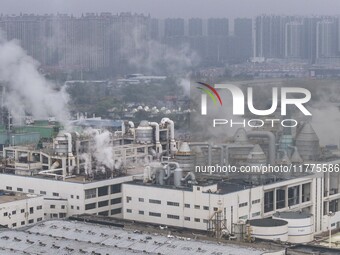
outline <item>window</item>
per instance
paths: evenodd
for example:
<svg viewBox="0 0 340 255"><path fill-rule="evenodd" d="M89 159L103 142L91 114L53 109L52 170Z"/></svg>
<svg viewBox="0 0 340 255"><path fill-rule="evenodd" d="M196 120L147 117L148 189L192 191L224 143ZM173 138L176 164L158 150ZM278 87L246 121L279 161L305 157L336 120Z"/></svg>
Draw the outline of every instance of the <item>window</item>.
<svg viewBox="0 0 340 255"><path fill-rule="evenodd" d="M95 189L91 189L85 190L85 199L95 198L96 196L96 189L94 188ZM71 198L73 198L73 195L71 195Z"/></svg>
<svg viewBox="0 0 340 255"><path fill-rule="evenodd" d="M42 220L41 216L40 218L37 218L37 222L43 221Z"/></svg>
<svg viewBox="0 0 340 255"><path fill-rule="evenodd" d="M208 221L209 220L204 219L203 218L203 223L206 223L207 225Z"/></svg>
<svg viewBox="0 0 340 255"><path fill-rule="evenodd" d="M264 213L266 213L274 210L274 202L273 204L274 198L274 192L272 191L267 191L269 192L265 192L264 197Z"/></svg>
<svg viewBox="0 0 340 255"><path fill-rule="evenodd" d="M42 205L38 206L37 205L37 210L42 210Z"/></svg>
<svg viewBox="0 0 340 255"><path fill-rule="evenodd" d="M120 193L121 191L121 184L114 184L116 185L111 185L111 194Z"/></svg>
<svg viewBox="0 0 340 255"><path fill-rule="evenodd" d="M240 203L239 206L239 208L246 207L248 204L248 202L243 202L245 203Z"/></svg>
<svg viewBox="0 0 340 255"><path fill-rule="evenodd" d="M53 192L52 195L56 197L59 197L59 193L55 192Z"/></svg>
<svg viewBox="0 0 340 255"><path fill-rule="evenodd" d="M196 209L200 209L200 205L195 205L194 208Z"/></svg>
<svg viewBox="0 0 340 255"><path fill-rule="evenodd" d="M151 212L149 212L149 216L160 217L161 217L161 213Z"/></svg>
<svg viewBox="0 0 340 255"><path fill-rule="evenodd" d="M122 198L114 198L116 199L111 199L111 205L118 204L122 202L121 199Z"/></svg>
<svg viewBox="0 0 340 255"><path fill-rule="evenodd" d="M41 196L42 195L46 195L47 194L46 191L40 191Z"/></svg>
<svg viewBox="0 0 340 255"><path fill-rule="evenodd" d="M132 209L127 209L127 211L126 209L127 213L132 213Z"/></svg>
<svg viewBox="0 0 340 255"><path fill-rule="evenodd" d="M149 203L160 204L161 204L161 200L151 199L149 199Z"/></svg>
<svg viewBox="0 0 340 255"><path fill-rule="evenodd" d="M16 215L16 210L14 210L13 212L12 210L12 215Z"/></svg>
<svg viewBox="0 0 340 255"><path fill-rule="evenodd" d="M109 186L102 186L104 187L99 187L98 190L98 195L99 197L108 195L108 190Z"/></svg>
<svg viewBox="0 0 340 255"><path fill-rule="evenodd" d="M186 208L190 208L190 204L185 204L184 207Z"/></svg>
<svg viewBox="0 0 340 255"><path fill-rule="evenodd" d="M219 208L215 207L213 209L215 212L219 210L217 209Z"/></svg>
<svg viewBox="0 0 340 255"><path fill-rule="evenodd" d="M170 206L179 206L179 204L180 203L176 202L167 201L167 205Z"/></svg>
<svg viewBox="0 0 340 255"><path fill-rule="evenodd" d="M21 221L21 225L25 225L25 221Z"/></svg>
<svg viewBox="0 0 340 255"><path fill-rule="evenodd" d="M200 187L197 187L197 191L200 191Z"/></svg>
<svg viewBox="0 0 340 255"><path fill-rule="evenodd" d="M96 208L96 203L89 203L91 204L86 204L85 206L85 210L88 210Z"/></svg>
<svg viewBox="0 0 340 255"><path fill-rule="evenodd" d="M144 211L139 211L140 216L141 215L144 215Z"/></svg>
<svg viewBox="0 0 340 255"><path fill-rule="evenodd" d="M55 209L55 205L50 205L51 210L52 209Z"/></svg>
<svg viewBox="0 0 340 255"><path fill-rule="evenodd" d="M18 193L19 192L23 192L23 188L17 188Z"/></svg>
<svg viewBox="0 0 340 255"><path fill-rule="evenodd" d="M111 211L111 215L120 214L122 209L120 208L116 208L118 209L112 209Z"/></svg>
<svg viewBox="0 0 340 255"><path fill-rule="evenodd" d="M109 211L101 211L103 212L99 212L98 215L103 216L109 216Z"/></svg>
<svg viewBox="0 0 340 255"><path fill-rule="evenodd" d="M80 210L80 208L81 207L77 206L77 210Z"/></svg>
<svg viewBox="0 0 340 255"><path fill-rule="evenodd" d="M27 222L30 224L34 223L34 219L31 219Z"/></svg>
<svg viewBox="0 0 340 255"><path fill-rule="evenodd" d="M24 213L25 211L25 209L21 209L21 213Z"/></svg>
<svg viewBox="0 0 340 255"><path fill-rule="evenodd" d="M139 198L138 201L140 202L144 202L144 198Z"/></svg>
<svg viewBox="0 0 340 255"><path fill-rule="evenodd" d="M296 205L300 203L300 186L296 186L292 187L289 187L288 190L288 206L291 206Z"/></svg>
<svg viewBox="0 0 340 255"><path fill-rule="evenodd" d="M71 199L75 198L74 197L74 195L71 195Z"/></svg>
<svg viewBox="0 0 340 255"><path fill-rule="evenodd" d="M260 199L255 199L257 200L253 200L252 203L252 204L256 204L260 203Z"/></svg>
<svg viewBox="0 0 340 255"><path fill-rule="evenodd" d="M76 198L79 199L79 198L78 194Z"/></svg>
<svg viewBox="0 0 340 255"><path fill-rule="evenodd" d="M8 186L6 186L6 190L12 190L12 187Z"/></svg>
<svg viewBox="0 0 340 255"><path fill-rule="evenodd" d="M126 197L126 201L128 204L131 200L132 202L132 197L128 196Z"/></svg>
<svg viewBox="0 0 340 255"><path fill-rule="evenodd" d="M190 221L190 217L184 217L185 222L186 221Z"/></svg>
<svg viewBox="0 0 340 255"><path fill-rule="evenodd" d="M12 227L16 227L17 225L18 224L14 223L13 222Z"/></svg>
<svg viewBox="0 0 340 255"><path fill-rule="evenodd" d="M98 202L98 207L102 207L110 205L109 204L109 200L104 200L106 201L102 201Z"/></svg>
<svg viewBox="0 0 340 255"><path fill-rule="evenodd" d="M248 219L248 215L244 215L244 216L239 217L239 220L247 220Z"/></svg>
<svg viewBox="0 0 340 255"><path fill-rule="evenodd" d="M199 218L195 218L194 221L196 222L200 222L200 219Z"/></svg>
<svg viewBox="0 0 340 255"><path fill-rule="evenodd" d="M8 212L6 212L2 215L7 216L8 216Z"/></svg>
<svg viewBox="0 0 340 255"><path fill-rule="evenodd" d="M256 213L252 213L252 217L255 217L260 216L261 213L259 212L254 212Z"/></svg>
<svg viewBox="0 0 340 255"><path fill-rule="evenodd" d="M32 189L28 189L28 193L34 193L34 190Z"/></svg>
<svg viewBox="0 0 340 255"><path fill-rule="evenodd" d="M203 206L203 210L209 210L209 207L207 206Z"/></svg>
<svg viewBox="0 0 340 255"><path fill-rule="evenodd" d="M167 218L172 219L177 219L177 221L180 217L177 215L173 215L169 214L168 213Z"/></svg>
<svg viewBox="0 0 340 255"><path fill-rule="evenodd" d="M61 209L65 209L65 205L61 205Z"/></svg>

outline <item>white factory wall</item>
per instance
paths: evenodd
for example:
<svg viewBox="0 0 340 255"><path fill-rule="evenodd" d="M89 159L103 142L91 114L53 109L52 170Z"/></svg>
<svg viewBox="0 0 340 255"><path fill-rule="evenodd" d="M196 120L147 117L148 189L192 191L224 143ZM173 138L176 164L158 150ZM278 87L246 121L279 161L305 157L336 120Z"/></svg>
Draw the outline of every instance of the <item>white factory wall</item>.
<svg viewBox="0 0 340 255"><path fill-rule="evenodd" d="M65 181L61 181L32 177L5 174L1 174L0 183L0 189L24 192L44 195L45 198L56 199L55 202L56 209L50 207L52 203L51 200L46 199L45 201L47 210L45 215L64 213L66 211L60 207L58 199L66 199L67 201L66 212L68 216L86 213L95 214L99 214L103 212L109 212L109 216L114 215L110 213L112 209L115 217L122 217L122 215L119 211L122 206L122 202L116 204L117 200L114 200L116 203L111 205L111 199L122 198L122 193L121 191L111 194L110 186L127 182L132 180L133 176L127 176L116 178L99 181L95 181L87 183L80 183ZM98 187L108 187L108 194L103 196L99 196L98 191ZM91 198L85 198L85 191L90 189L95 189L95 195ZM108 205L103 207L98 207L98 202L105 202L108 201ZM86 204L95 204L94 209L86 210Z"/></svg>
<svg viewBox="0 0 340 255"><path fill-rule="evenodd" d="M216 190L216 185L206 187L194 186L192 191L188 191L151 186L144 186L132 184L123 184L123 192L124 196L123 205L123 214L124 219L154 223L162 225L169 225L194 229L207 230L207 222L214 214L220 208L226 217L228 228L231 229L232 224L242 220L246 220L252 218L259 218L251 215L261 211L260 207L260 203L251 205L253 200L261 199L261 194L262 187L257 187L252 189L235 192L223 195L211 193L203 193L209 189ZM152 200L160 200L160 203L153 203ZM242 206L246 203L246 206Z"/></svg>
<svg viewBox="0 0 340 255"><path fill-rule="evenodd" d="M207 230L207 220L211 218L216 210L221 209L226 217L228 230L232 229L232 224L251 219L255 219L269 217L278 211L285 211L290 210L288 206L284 208L264 213L264 193L271 190L276 191L276 189L287 189L289 187L313 182L313 177L304 178L300 178L247 189L225 194L203 193L209 189L216 190L216 185L207 187L194 186L192 191L157 186L128 183L123 184L123 218L125 219L151 223L196 229ZM298 210L313 207L313 196L311 196L311 200L307 202L302 203L292 206L294 210ZM160 204L150 202L150 200L160 200ZM168 202L177 203L177 206L169 205ZM156 217L149 214L151 213L156 213Z"/></svg>
<svg viewBox="0 0 340 255"><path fill-rule="evenodd" d="M42 221L44 218L44 202L42 196L35 196L31 195L33 196L27 198L9 202L3 203L0 204L0 225L6 226L9 228L17 228L36 223ZM23 196L27 196L24 193Z"/></svg>

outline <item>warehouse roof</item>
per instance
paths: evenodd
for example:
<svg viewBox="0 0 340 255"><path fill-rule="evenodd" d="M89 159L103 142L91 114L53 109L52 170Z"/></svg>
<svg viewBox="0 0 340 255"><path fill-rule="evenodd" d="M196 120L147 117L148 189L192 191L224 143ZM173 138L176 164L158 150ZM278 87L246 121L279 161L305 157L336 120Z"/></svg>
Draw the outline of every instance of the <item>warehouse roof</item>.
<svg viewBox="0 0 340 255"><path fill-rule="evenodd" d="M134 231L128 231L121 228L80 222L54 220L38 224L25 230L4 230L0 231L0 254L98 254L139 254L137 253L160 254L183 254L187 255L200 253L201 254L212 254L219 255L228 254L239 255L251 253L253 255L261 255L265 250L226 244L221 244L205 241L196 241L181 237L168 236L164 236L157 234L153 234Z"/></svg>

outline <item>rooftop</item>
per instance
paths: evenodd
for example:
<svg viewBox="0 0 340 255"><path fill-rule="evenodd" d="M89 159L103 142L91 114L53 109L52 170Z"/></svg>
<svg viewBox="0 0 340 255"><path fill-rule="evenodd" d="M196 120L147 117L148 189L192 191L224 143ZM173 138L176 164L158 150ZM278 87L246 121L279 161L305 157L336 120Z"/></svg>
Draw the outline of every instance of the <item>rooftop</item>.
<svg viewBox="0 0 340 255"><path fill-rule="evenodd" d="M23 230L4 230L0 231L0 254L101 254L146 254L170 254L187 255L200 253L201 254L230 255L228 254L239 255L248 254L259 255L266 251L265 249L254 248L229 244L216 243L207 241L199 241L177 236L169 236L138 231L127 230L117 227L100 225L80 222L54 220L44 222Z"/></svg>
<svg viewBox="0 0 340 255"><path fill-rule="evenodd" d="M8 191L0 190L0 204L16 201L27 199L35 197L36 197L39 195L23 193L18 192Z"/></svg>

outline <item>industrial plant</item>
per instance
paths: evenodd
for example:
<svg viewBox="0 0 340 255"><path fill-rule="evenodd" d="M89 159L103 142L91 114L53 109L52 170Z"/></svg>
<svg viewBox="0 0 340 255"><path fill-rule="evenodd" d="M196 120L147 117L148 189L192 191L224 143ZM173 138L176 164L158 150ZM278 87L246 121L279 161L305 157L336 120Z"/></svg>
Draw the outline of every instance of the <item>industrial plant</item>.
<svg viewBox="0 0 340 255"><path fill-rule="evenodd" d="M314 164L336 167L340 164L338 148L320 146L318 136L309 122L302 122L295 128L255 128L251 130L238 129L234 135L219 143L179 140L175 130L175 122L168 118L162 118L159 123L144 120L139 123L128 121L115 121L92 118L74 120L64 127L54 119L41 121L28 118L23 125L12 125L3 131L0 187L6 194L20 192L43 199L42 207L45 219L60 219L78 215L94 215L111 217L123 221L164 226L202 232L208 237L224 240L251 242L259 240L298 244L316 242L322 234L339 227L340 217L338 206L339 194L339 174L335 171L317 171L307 167ZM231 166L238 171L226 172L196 171L197 166ZM260 171L268 164L275 166L294 166L297 171L279 172L266 172ZM24 217L25 226L42 221L40 213L36 219L29 218L31 214L27 213ZM20 228L20 222L14 222L10 217L5 227L12 228ZM3 216L20 212L19 204L17 210L3 211ZM259 170L245 173L240 171L245 166Z"/></svg>

